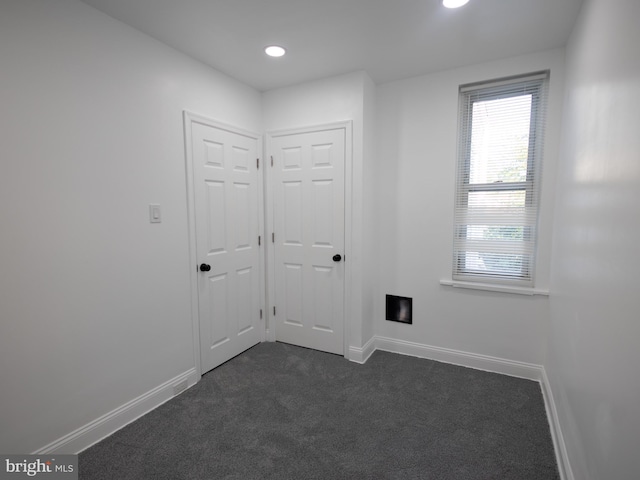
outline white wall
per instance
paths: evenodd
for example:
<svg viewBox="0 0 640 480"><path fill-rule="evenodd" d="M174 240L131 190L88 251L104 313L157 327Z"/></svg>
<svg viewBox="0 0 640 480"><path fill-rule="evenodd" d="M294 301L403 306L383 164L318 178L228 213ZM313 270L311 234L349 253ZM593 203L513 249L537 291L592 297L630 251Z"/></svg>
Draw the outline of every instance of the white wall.
<svg viewBox="0 0 640 480"><path fill-rule="evenodd" d="M567 84L564 117L562 159L558 180L551 286L549 351L545 367L548 373L575 480L640 479L638 448L640 444L640 347L640 296L638 292L640 225L640 98L637 93L640 82L639 30L640 2L627 0L586 0L567 49Z"/></svg>
<svg viewBox="0 0 640 480"><path fill-rule="evenodd" d="M348 260L352 275L350 283L351 293L351 304L347 306L347 321L349 325L348 345L358 348L371 337L363 339L363 333L372 335L372 320L365 317L367 295L373 290L374 278L363 276L364 265L372 260L364 256L373 252L365 236L365 218L372 218L367 213L373 206L364 204L365 176L371 177L372 152L365 152L365 136L372 136L372 102L374 87L370 78L363 71L348 74L270 91L263 94L263 122L266 132L351 120L353 127L353 163L351 167L352 181L352 223L346 227L351 229L352 252ZM365 101L369 102L365 114Z"/></svg>
<svg viewBox="0 0 640 480"><path fill-rule="evenodd" d="M71 0L3 0L0 8L0 226L2 230L0 254L0 363L0 452L25 453L36 450L195 366L192 330L182 109L188 109L253 131L262 131L259 93L192 60L84 4ZM161 204L164 222L152 226L148 221L148 203Z"/></svg>
<svg viewBox="0 0 640 480"><path fill-rule="evenodd" d="M554 179L557 160L563 84L563 50L545 52L462 68L377 86L376 122L376 150L378 168L377 201L377 235L380 239L378 289L375 300L376 334L384 337L540 365L543 361L548 322L548 298L457 289L439 285L440 279L451 279L454 187L457 135L458 85L550 69L551 75L547 134L544 160L536 287L545 289L548 285ZM385 321L385 294L413 297L413 326Z"/></svg>

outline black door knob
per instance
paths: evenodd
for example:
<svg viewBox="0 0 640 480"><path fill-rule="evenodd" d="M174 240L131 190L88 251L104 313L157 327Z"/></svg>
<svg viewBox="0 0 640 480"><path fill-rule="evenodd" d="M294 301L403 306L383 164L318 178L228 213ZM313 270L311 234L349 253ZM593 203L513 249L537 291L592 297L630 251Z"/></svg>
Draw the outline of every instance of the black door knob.
<svg viewBox="0 0 640 480"><path fill-rule="evenodd" d="M202 263L199 268L200 268L200 271L205 272L207 272L211 270L211 266L207 264L203 263Z"/></svg>
<svg viewBox="0 0 640 480"><path fill-rule="evenodd" d="M333 261L336 262L340 262L342 260L342 256L339 254L337 254L333 256Z"/></svg>

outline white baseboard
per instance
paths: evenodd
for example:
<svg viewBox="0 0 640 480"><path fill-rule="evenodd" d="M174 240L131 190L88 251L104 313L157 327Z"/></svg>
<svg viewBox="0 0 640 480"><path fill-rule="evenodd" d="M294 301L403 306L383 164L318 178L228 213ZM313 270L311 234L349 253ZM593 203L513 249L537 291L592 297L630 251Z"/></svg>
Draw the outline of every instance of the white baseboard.
<svg viewBox="0 0 640 480"><path fill-rule="evenodd" d="M56 453L61 454L65 453L75 454L84 450L144 415L174 397L174 387L185 381L188 389L200 380L194 367L104 415L32 453L40 455Z"/></svg>
<svg viewBox="0 0 640 480"><path fill-rule="evenodd" d="M486 371L533 380L540 381L542 374L542 367L538 365L461 351L383 337L375 336L376 349L396 353L424 358Z"/></svg>
<svg viewBox="0 0 640 480"><path fill-rule="evenodd" d="M531 380L538 381L541 385L548 420L561 480L574 480L564 440L560 426L557 411L549 382L543 366L500 358L422 344L379 336L375 336L361 349L350 347L350 354L354 355L349 359L363 364L375 350L379 350L429 359L462 366ZM367 356L364 354L366 348Z"/></svg>
<svg viewBox="0 0 640 480"><path fill-rule="evenodd" d="M350 346L349 351L348 359L356 363L364 364L373 353L376 348L376 337L374 336L361 348Z"/></svg>
<svg viewBox="0 0 640 480"><path fill-rule="evenodd" d="M574 480L574 477L569 460L565 442L560 425L556 406L550 384L544 367L542 367L542 371L541 386L552 437L561 480Z"/></svg>
<svg viewBox="0 0 640 480"><path fill-rule="evenodd" d="M349 346L349 360L363 365L376 350L384 351L434 360L476 369L523 378L540 382L548 418L561 480L574 480L550 384L543 366L461 351L432 346L384 337L374 336L361 348ZM55 453L79 453L144 415L174 397L174 387L182 382L187 381L187 389L196 384L199 379L196 370L192 368L106 414L34 452L39 455Z"/></svg>

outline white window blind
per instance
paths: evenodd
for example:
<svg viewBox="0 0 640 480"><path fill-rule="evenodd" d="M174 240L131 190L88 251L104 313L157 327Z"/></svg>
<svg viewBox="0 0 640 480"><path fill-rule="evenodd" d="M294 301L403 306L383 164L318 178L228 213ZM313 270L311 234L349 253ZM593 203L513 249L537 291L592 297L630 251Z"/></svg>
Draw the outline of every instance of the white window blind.
<svg viewBox="0 0 640 480"><path fill-rule="evenodd" d="M480 282L508 283L529 286L533 285L536 250L540 174L541 170L548 72L486 84L460 87L460 128L454 227L453 279Z"/></svg>

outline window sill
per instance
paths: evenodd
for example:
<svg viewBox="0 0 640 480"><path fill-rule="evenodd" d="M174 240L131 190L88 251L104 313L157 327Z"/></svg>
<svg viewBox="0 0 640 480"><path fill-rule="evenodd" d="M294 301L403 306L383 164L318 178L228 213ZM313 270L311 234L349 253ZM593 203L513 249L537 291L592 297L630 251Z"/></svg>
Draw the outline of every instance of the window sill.
<svg viewBox="0 0 640 480"><path fill-rule="evenodd" d="M544 296L549 296L549 291L547 290L537 289L529 287L520 287L514 286L493 284L469 282L464 281L440 280L440 285L449 286L456 288L461 288L496 292L514 294L533 296L535 295Z"/></svg>

